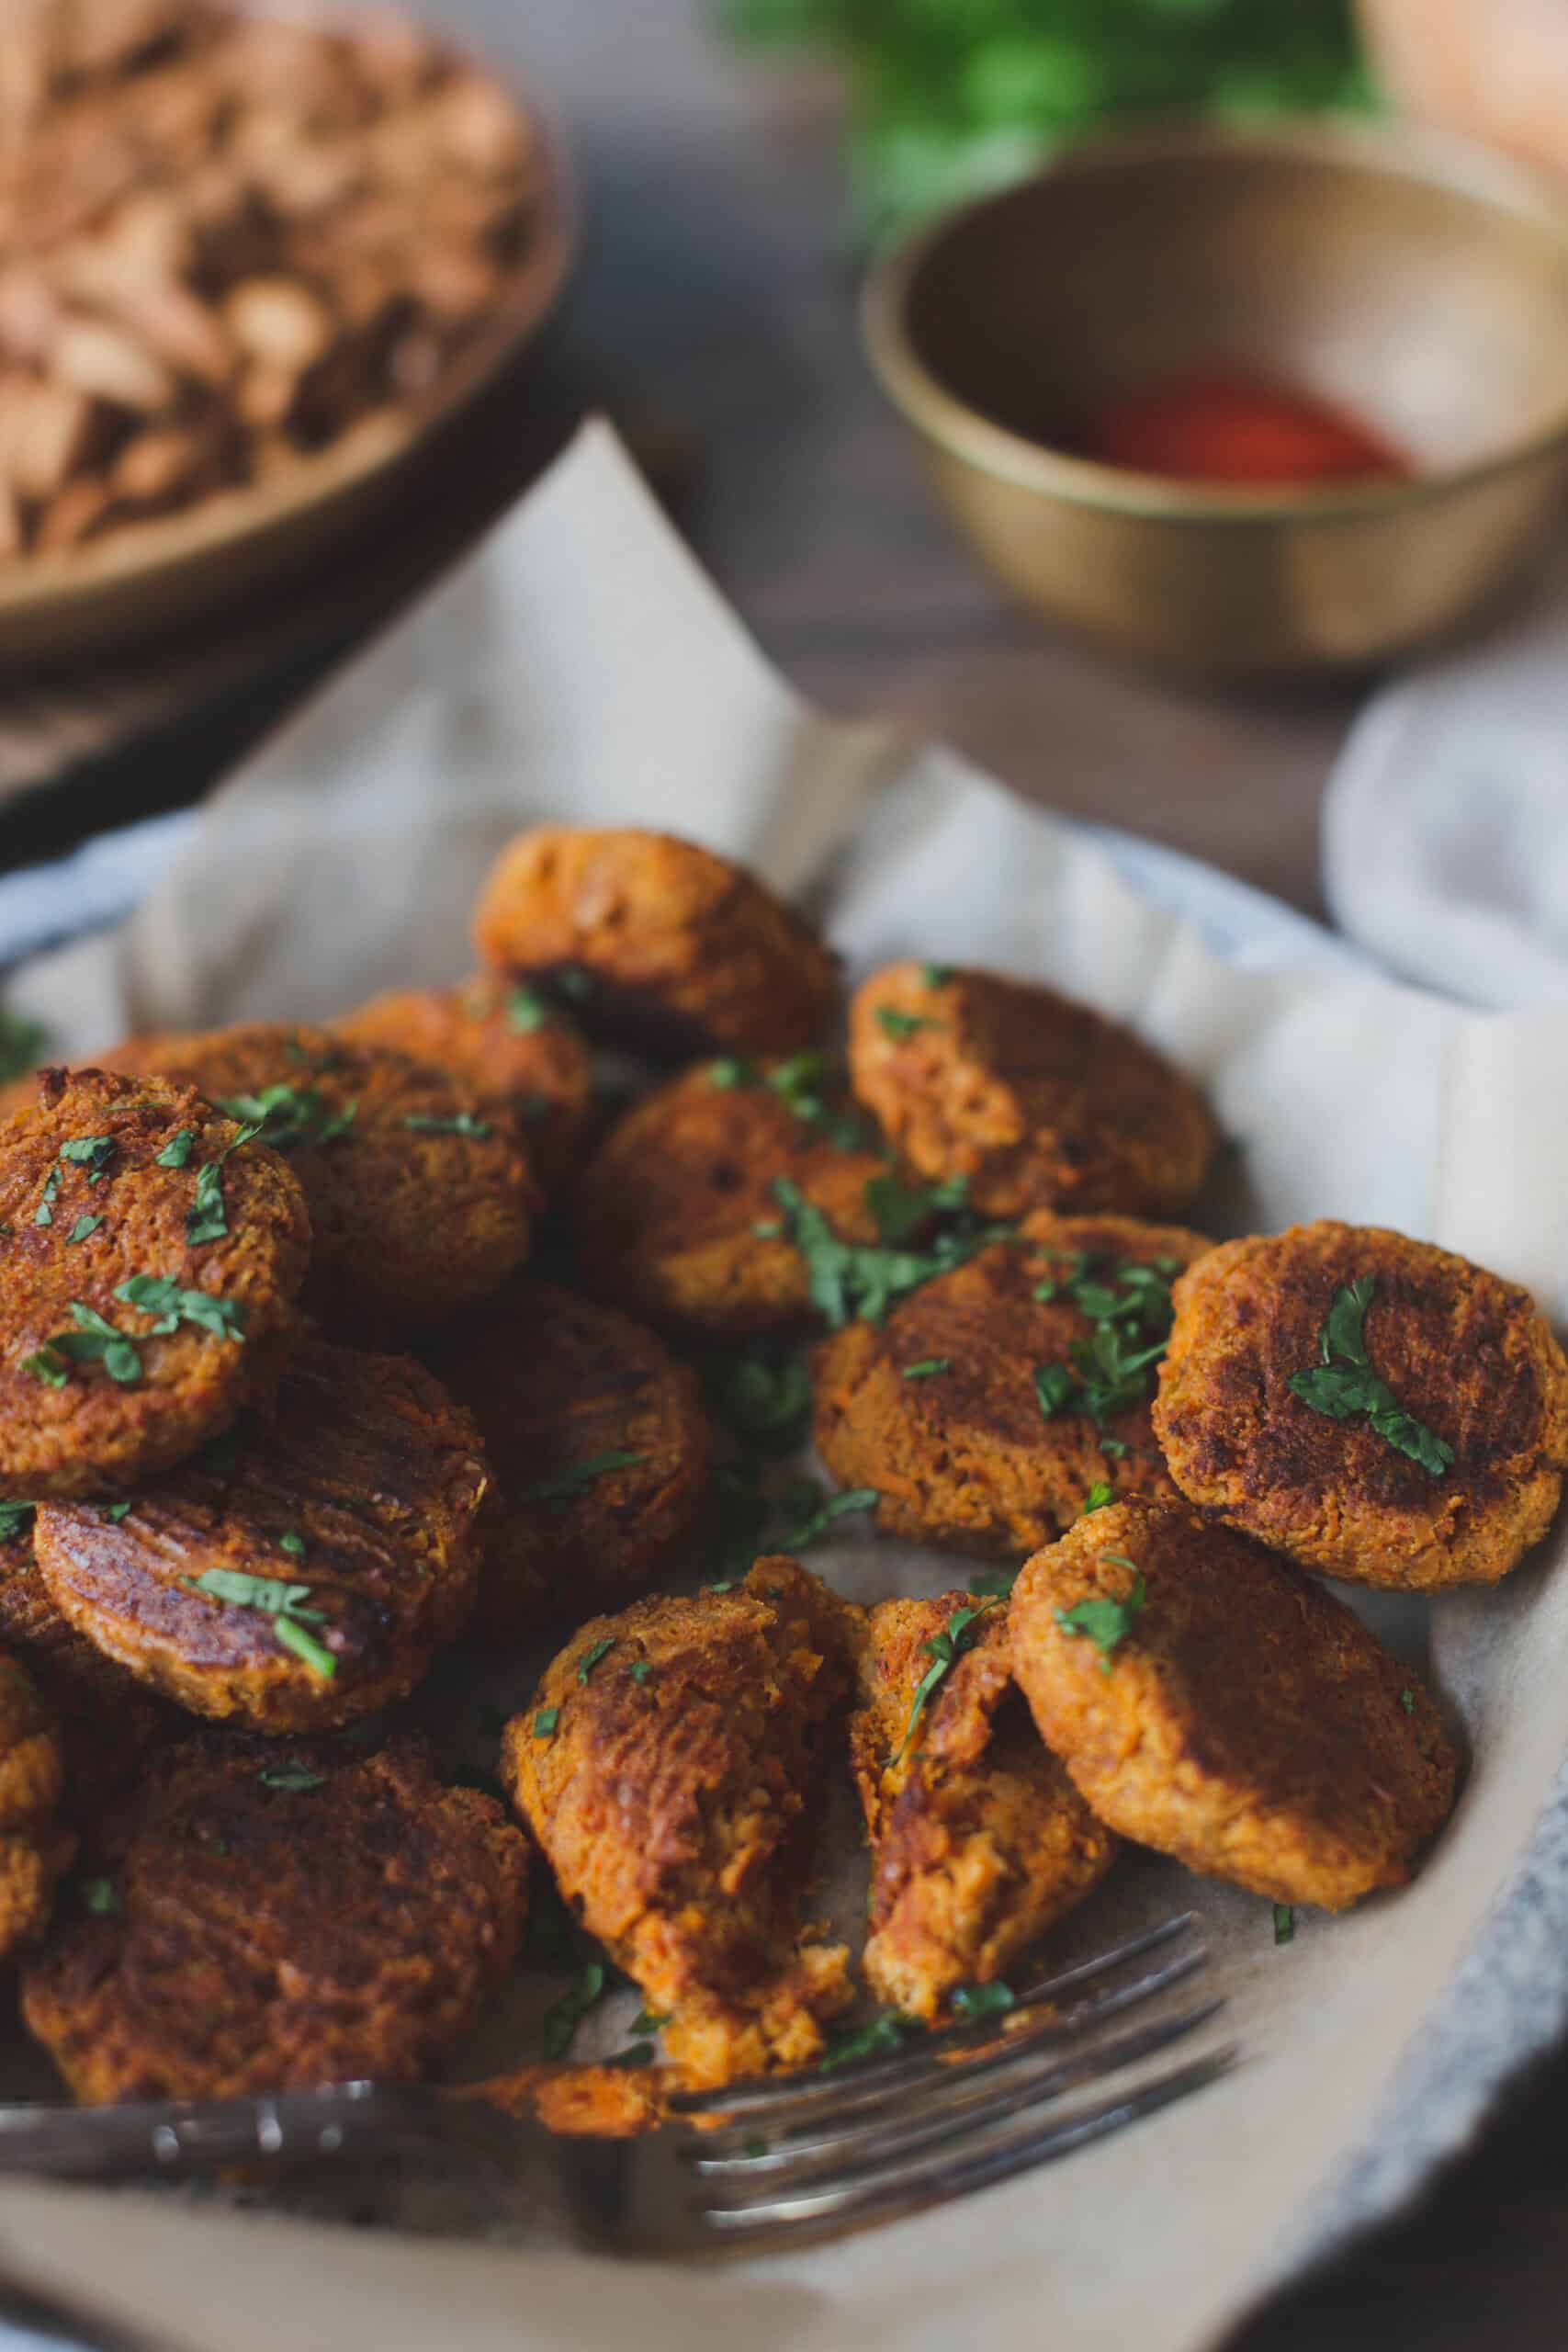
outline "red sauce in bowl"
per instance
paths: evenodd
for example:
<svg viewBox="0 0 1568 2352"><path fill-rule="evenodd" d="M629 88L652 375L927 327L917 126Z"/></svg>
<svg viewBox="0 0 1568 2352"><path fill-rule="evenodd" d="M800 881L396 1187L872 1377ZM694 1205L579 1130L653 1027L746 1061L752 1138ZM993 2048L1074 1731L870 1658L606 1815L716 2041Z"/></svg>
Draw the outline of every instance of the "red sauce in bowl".
<svg viewBox="0 0 1568 2352"><path fill-rule="evenodd" d="M1239 376L1215 372L1184 378L1152 390L1107 400L1088 415L1076 437L1075 453L1104 464L1178 480L1235 486L1303 486L1352 481L1408 480L1415 469L1399 450L1359 418L1314 396Z"/></svg>

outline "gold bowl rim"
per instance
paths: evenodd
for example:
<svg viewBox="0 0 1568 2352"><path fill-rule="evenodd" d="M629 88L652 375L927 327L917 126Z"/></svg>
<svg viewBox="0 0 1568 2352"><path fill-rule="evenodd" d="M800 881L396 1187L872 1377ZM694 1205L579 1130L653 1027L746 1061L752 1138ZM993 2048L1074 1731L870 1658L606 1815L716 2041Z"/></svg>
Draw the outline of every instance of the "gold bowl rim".
<svg viewBox="0 0 1568 2352"><path fill-rule="evenodd" d="M1370 516L1441 497L1568 450L1568 395L1555 422L1484 458L1421 471L1410 479L1325 486L1233 487L1184 481L1076 457L996 423L954 393L917 355L906 329L908 294L927 258L957 227L1066 172L1227 153L1355 164L1378 174L1419 180L1533 222L1556 238L1568 260L1568 197L1538 172L1455 134L1404 121L1349 122L1306 118L1257 124L1181 123L1159 129L1101 132L1070 145L1039 173L941 212L879 258L868 272L860 300L862 333L872 366L884 390L907 419L951 455L996 478L1083 506L1181 521L1284 522L1306 517Z"/></svg>

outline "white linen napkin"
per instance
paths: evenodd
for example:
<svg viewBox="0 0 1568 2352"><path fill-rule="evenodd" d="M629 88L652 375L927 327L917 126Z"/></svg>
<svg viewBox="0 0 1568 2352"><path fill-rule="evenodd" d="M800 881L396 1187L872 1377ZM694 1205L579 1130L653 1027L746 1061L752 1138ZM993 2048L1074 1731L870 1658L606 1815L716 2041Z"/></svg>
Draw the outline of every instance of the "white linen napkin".
<svg viewBox="0 0 1568 2352"><path fill-rule="evenodd" d="M1476 1005L1568 1004L1568 550L1562 551L1524 605L1512 605L1474 642L1420 665L1375 695L1354 729L1328 785L1323 813L1323 870L1326 900L1341 929L1392 969Z"/></svg>

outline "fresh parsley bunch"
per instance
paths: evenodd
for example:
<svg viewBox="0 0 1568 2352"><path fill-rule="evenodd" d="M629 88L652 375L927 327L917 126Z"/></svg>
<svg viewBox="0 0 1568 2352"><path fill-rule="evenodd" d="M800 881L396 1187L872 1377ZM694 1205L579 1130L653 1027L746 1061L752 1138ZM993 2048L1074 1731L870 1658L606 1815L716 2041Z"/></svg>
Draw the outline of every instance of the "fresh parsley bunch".
<svg viewBox="0 0 1568 2352"><path fill-rule="evenodd" d="M822 50L840 59L849 72L852 110L850 163L861 227L875 237L964 196L1002 184L1036 167L1059 142L1105 121L1210 111L1235 115L1366 105L1371 94L1356 38L1352 0L716 0L723 25L743 41Z"/></svg>

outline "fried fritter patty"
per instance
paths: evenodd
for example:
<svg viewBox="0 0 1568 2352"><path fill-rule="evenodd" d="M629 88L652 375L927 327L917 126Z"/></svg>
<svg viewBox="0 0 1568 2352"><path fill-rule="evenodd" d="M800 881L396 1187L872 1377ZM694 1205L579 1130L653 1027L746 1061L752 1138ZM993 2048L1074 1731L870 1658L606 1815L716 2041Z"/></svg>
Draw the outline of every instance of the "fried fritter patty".
<svg viewBox="0 0 1568 2352"><path fill-rule="evenodd" d="M1169 1324L1169 1280L1210 1246L1198 1233L1111 1217L1060 1218L1042 1214L1024 1220L1019 1242L1000 1242L914 1292L878 1326L857 1320L819 1344L813 1365L815 1441L840 1484L878 1490L877 1525L886 1532L987 1555L1018 1555L1038 1548L1077 1518L1092 1486L1102 1481L1120 1494L1175 1495L1149 1424L1156 1368L1148 1359Z"/></svg>
<svg viewBox="0 0 1568 2352"><path fill-rule="evenodd" d="M531 1169L547 1193L555 1190L579 1162L592 1112L593 1068L588 1045L574 1026L536 990L507 984L492 976L477 976L454 988L401 989L378 997L332 1024L336 1034L364 1046L391 1048L446 1071L468 1088L505 1102L524 1130Z"/></svg>
<svg viewBox="0 0 1568 2352"><path fill-rule="evenodd" d="M913 1166L929 1178L965 1177L973 1206L990 1216L1014 1216L1036 1208L1171 1217L1190 1208L1203 1182L1219 1138L1213 1116L1192 1082L1125 1027L1049 989L986 973L908 963L879 970L855 993L851 1011L851 1068L855 1091Z"/></svg>
<svg viewBox="0 0 1568 2352"><path fill-rule="evenodd" d="M830 1076L816 1056L760 1069L723 1060L699 1065L654 1091L622 1118L589 1165L572 1201L575 1238L585 1272L595 1289L663 1330L725 1340L807 1327L815 1319L807 1263L784 1230L775 1182L790 1181L847 1243L875 1244L880 1235L865 1193L868 1182L889 1172L887 1162L839 1106Z"/></svg>
<svg viewBox="0 0 1568 2352"><path fill-rule="evenodd" d="M693 1533L706 1498L713 1437L696 1377L649 1331L616 1311L550 1283L524 1280L480 1317L449 1330L431 1361L447 1386L471 1411L487 1451L493 1480L479 1523L482 1561L474 1629L491 1640L521 1641L541 1627L622 1603L647 1590L673 1562Z"/></svg>
<svg viewBox="0 0 1568 2352"><path fill-rule="evenodd" d="M963 1647L930 1702L917 1712L919 1690L936 1656L931 1646L974 1601L956 1589L934 1600L890 1600L869 1611L858 1672L860 1702L851 1723L851 1756L871 1839L870 1933L863 1962L867 1983L881 2002L929 2023L941 2016L959 1985L989 1982L1098 1884L1115 1857L1116 1843L1040 1741L1023 1699L1013 1685L1006 1606L991 1605L959 1627Z"/></svg>
<svg viewBox="0 0 1568 2352"><path fill-rule="evenodd" d="M1458 1256L1386 1230L1325 1221L1223 1245L1200 1262L1176 1287L1177 1316L1155 1409L1155 1425L1177 1485L1191 1498L1304 1565L1351 1581L1415 1590L1498 1580L1546 1533L1557 1508L1568 1451L1568 1363L1529 1294ZM1354 1408L1374 1379L1393 1403L1381 1413L1336 1419L1294 1391L1294 1376L1326 1400ZM1353 1285L1370 1285L1364 1312L1324 1338L1337 1298ZM1411 1419L1452 1453L1447 1466L1407 1425ZM1405 1449L1413 1443L1427 1453L1429 1467ZM1349 1380L1328 1376L1330 1357Z"/></svg>
<svg viewBox="0 0 1568 2352"><path fill-rule="evenodd" d="M418 1363L316 1343L305 1347L282 1381L273 1420L254 1424L134 1498L126 1515L111 1521L91 1505L44 1505L39 1511L34 1542L48 1594L69 1622L111 1657L196 1713L241 1719L271 1734L342 1724L406 1694L425 1674L436 1651L461 1634L473 1607L479 1566L477 1523L489 1476L474 1421Z"/></svg>
<svg viewBox="0 0 1568 2352"><path fill-rule="evenodd" d="M521 834L500 854L479 898L474 920L474 945L482 964L515 978L586 981L576 1010L589 1032L673 1054L724 1050L782 1054L819 1043L838 1001L836 962L804 920L744 869L694 843L654 831L546 827Z"/></svg>
<svg viewBox="0 0 1568 2352"><path fill-rule="evenodd" d="M65 1789L62 1747L56 1716L30 1671L12 1655L0 1652L0 1960L6 1959L44 1932L53 1906L55 1889L76 1851L75 1837L55 1818Z"/></svg>
<svg viewBox="0 0 1568 2352"><path fill-rule="evenodd" d="M1097 1814L1120 1834L1282 1903L1342 1909L1375 1888L1402 1884L1454 1803L1459 1759L1432 1698L1341 1600L1258 1544L1185 1507L1134 1501L1090 1515L1023 1567L1010 1609L1013 1669L1042 1734Z"/></svg>
<svg viewBox="0 0 1568 2352"><path fill-rule="evenodd" d="M836 1721L850 1682L853 1611L793 1560L761 1560L735 1590L638 1601L616 1616L590 1620L545 1672L531 1706L506 1727L502 1781L547 1859L572 1913L642 1989L649 2010L669 2017L665 2048L691 2082L707 2084L818 2057L823 2046L821 2023L852 1997L847 1951L809 1941L800 1917Z"/></svg>
<svg viewBox="0 0 1568 2352"><path fill-rule="evenodd" d="M263 1141L240 1142L241 1130L185 1087L92 1070L47 1071L34 1103L0 1125L0 1492L17 1498L107 1494L167 1470L230 1424L243 1406L267 1404L298 1328L295 1306L306 1272L311 1229L301 1188L288 1167Z"/></svg>
<svg viewBox="0 0 1568 2352"><path fill-rule="evenodd" d="M39 1569L30 1535L25 1529L0 1543L0 1647L26 1667L58 1722L63 1758L62 1811L74 1821L96 1818L106 1802L128 1781L165 1728L164 1710L130 1674L67 1623L51 1599Z"/></svg>
<svg viewBox="0 0 1568 2352"><path fill-rule="evenodd" d="M333 1316L367 1318L373 1332L435 1322L490 1295L527 1255L535 1190L525 1147L511 1112L456 1079L385 1047L355 1045L323 1029L263 1023L155 1045L161 1067L242 1118L265 1120L264 1137L287 1155L309 1201L313 1238L311 1302Z"/></svg>
<svg viewBox="0 0 1568 2352"><path fill-rule="evenodd" d="M81 2101L231 2097L368 2077L387 2081L422 2077L436 2068L513 1962L525 1911L527 1847L495 1801L469 1789L443 1787L420 1743L400 1739L368 1758L326 1742L303 1747L207 1734L157 1757L144 1782L109 1811L87 1860L107 1888L103 1907L76 1914L25 1974L24 2018Z"/></svg>

